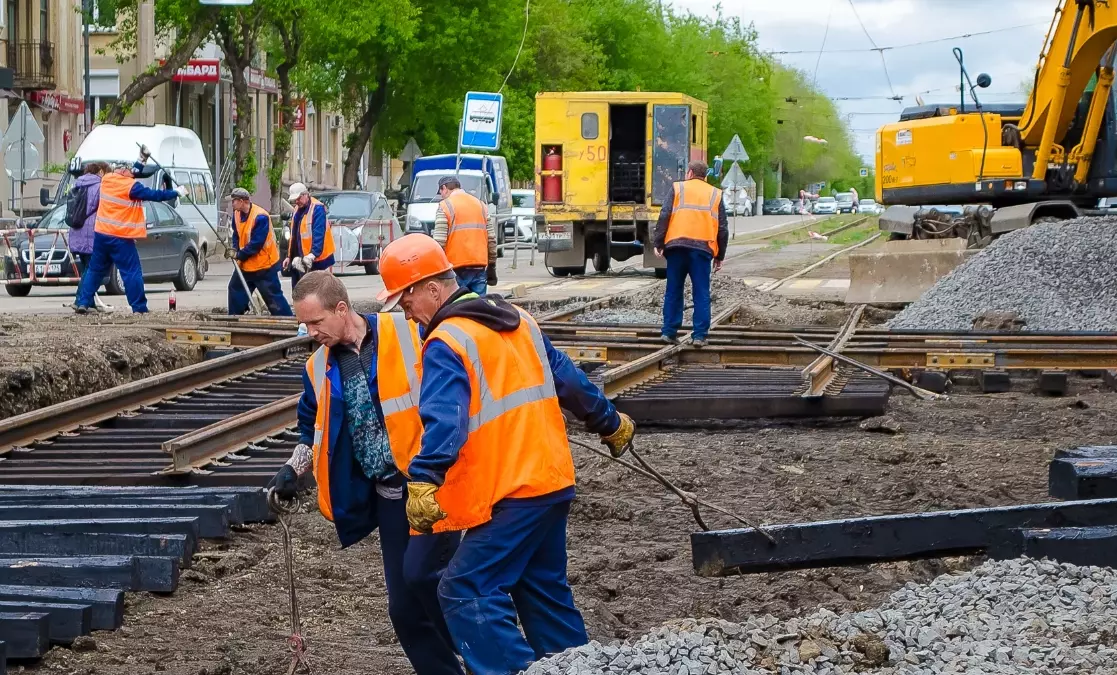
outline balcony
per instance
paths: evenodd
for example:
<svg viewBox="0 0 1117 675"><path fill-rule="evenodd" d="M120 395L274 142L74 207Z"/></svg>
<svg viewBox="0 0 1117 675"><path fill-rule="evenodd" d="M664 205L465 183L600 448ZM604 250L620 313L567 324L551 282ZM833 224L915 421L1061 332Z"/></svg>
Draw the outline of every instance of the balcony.
<svg viewBox="0 0 1117 675"><path fill-rule="evenodd" d="M55 52L53 43L46 41L22 41L7 44L7 51L8 66L14 70L14 89L56 89L55 70Z"/></svg>

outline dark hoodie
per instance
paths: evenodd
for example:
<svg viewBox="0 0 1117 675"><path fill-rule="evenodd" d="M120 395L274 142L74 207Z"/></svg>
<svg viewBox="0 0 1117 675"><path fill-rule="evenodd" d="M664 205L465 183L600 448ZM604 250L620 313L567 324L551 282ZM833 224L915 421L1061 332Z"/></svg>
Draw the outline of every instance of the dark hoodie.
<svg viewBox="0 0 1117 675"><path fill-rule="evenodd" d="M468 373L460 357L443 340L428 338L423 351L423 373L419 403L420 414L424 428L420 454L412 460L408 470L411 480L442 485L446 473L457 459L459 451L467 440L471 389ZM544 335L544 345L561 407L586 423L591 432L608 435L615 432L621 422L616 410L605 396L563 352L554 348ZM480 297L466 289L460 289L436 312L425 332L429 337L443 320L452 317L468 318L499 333L517 330L522 319L517 308L495 295ZM517 502L537 504L551 496L551 501L573 498L573 487L554 494Z"/></svg>

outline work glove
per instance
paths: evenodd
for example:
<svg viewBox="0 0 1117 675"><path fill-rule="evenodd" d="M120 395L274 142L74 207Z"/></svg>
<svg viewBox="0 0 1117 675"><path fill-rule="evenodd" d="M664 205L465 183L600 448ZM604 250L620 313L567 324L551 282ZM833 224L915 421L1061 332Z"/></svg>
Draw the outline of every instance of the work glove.
<svg viewBox="0 0 1117 675"><path fill-rule="evenodd" d="M181 185L177 185L174 189L179 196L179 197L184 199L187 195L187 191L185 187Z"/></svg>
<svg viewBox="0 0 1117 675"><path fill-rule="evenodd" d="M609 448L611 455L615 458L619 458L627 451L631 444L635 431L635 426L631 417L624 413L618 413L620 419L620 423L616 431L609 435L601 435L601 441Z"/></svg>
<svg viewBox="0 0 1117 675"><path fill-rule="evenodd" d="M408 487L408 497L405 509L408 521L411 527L418 532L426 534L432 533L434 524L448 516L440 507L435 497L438 486L430 483L416 482L409 482Z"/></svg>
<svg viewBox="0 0 1117 675"><path fill-rule="evenodd" d="M494 264L488 265L487 271L487 285L492 286L497 285L498 283L496 268L495 262Z"/></svg>
<svg viewBox="0 0 1117 675"><path fill-rule="evenodd" d="M304 258L300 257L296 257L291 259L290 267L295 271L301 273L306 273L310 267L304 263Z"/></svg>
<svg viewBox="0 0 1117 675"><path fill-rule="evenodd" d="M270 481L267 488L273 490L278 498L285 500L290 500L296 498L298 491L298 476L293 467L285 463Z"/></svg>
<svg viewBox="0 0 1117 675"><path fill-rule="evenodd" d="M238 253L236 250L231 247L226 247L224 254L225 259L233 259L237 257Z"/></svg>
<svg viewBox="0 0 1117 675"><path fill-rule="evenodd" d="M139 161L144 164L150 157L150 152L146 145L141 145L139 156Z"/></svg>
<svg viewBox="0 0 1117 675"><path fill-rule="evenodd" d="M313 254L309 254L303 257L303 263L306 269L303 271L310 271L314 262L315 262L316 258Z"/></svg>

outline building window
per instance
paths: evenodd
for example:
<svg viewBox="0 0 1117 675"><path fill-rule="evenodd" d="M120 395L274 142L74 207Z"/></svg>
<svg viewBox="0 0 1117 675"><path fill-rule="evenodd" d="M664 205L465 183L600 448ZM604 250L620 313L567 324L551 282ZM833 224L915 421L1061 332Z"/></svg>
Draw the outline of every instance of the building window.
<svg viewBox="0 0 1117 675"><path fill-rule="evenodd" d="M110 109L117 100L118 96L96 96L91 97L92 111L92 118L96 124L99 121L101 113Z"/></svg>
<svg viewBox="0 0 1117 675"><path fill-rule="evenodd" d="M583 113L581 116L581 134L583 139L588 140L593 140L598 138L599 132L599 122L597 113Z"/></svg>
<svg viewBox="0 0 1117 675"><path fill-rule="evenodd" d="M39 36L40 42L50 42L50 37L49 3L49 0L40 0L40 21Z"/></svg>
<svg viewBox="0 0 1117 675"><path fill-rule="evenodd" d="M7 17L9 24L8 38L10 44L14 44L20 40L19 20L18 22L19 15L18 9L19 7L19 0L7 0Z"/></svg>

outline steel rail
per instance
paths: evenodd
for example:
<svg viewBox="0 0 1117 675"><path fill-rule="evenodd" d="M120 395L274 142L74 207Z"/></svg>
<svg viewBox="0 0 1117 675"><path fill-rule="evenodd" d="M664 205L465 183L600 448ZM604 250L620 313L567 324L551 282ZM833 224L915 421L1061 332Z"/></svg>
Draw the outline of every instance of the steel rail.
<svg viewBox="0 0 1117 675"><path fill-rule="evenodd" d="M301 394L293 394L272 403L259 407L163 442L162 450L171 456L172 462L161 474L182 474L205 470L205 466L225 458L249 444L274 435L295 424L297 407Z"/></svg>
<svg viewBox="0 0 1117 675"><path fill-rule="evenodd" d="M807 382L807 389L800 395L805 398L815 398L823 396L828 388L835 379L838 369L834 358L830 355L823 354L817 358L800 373ZM841 352L855 333L866 306L863 304L856 307L834 339L829 342L828 349L834 352Z"/></svg>
<svg viewBox="0 0 1117 675"><path fill-rule="evenodd" d="M306 337L293 337L196 364L132 382L19 415L0 421L0 455L40 439L69 431L113 417L122 412L151 404L175 395L251 372L286 359L291 351L309 345L311 341Z"/></svg>
<svg viewBox="0 0 1117 675"><path fill-rule="evenodd" d="M776 289L785 283L801 276L844 254L867 245L881 237L883 233L877 233L865 240L832 253L790 275L778 280L761 285L758 289L763 292L768 292Z"/></svg>

